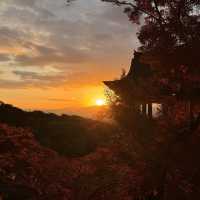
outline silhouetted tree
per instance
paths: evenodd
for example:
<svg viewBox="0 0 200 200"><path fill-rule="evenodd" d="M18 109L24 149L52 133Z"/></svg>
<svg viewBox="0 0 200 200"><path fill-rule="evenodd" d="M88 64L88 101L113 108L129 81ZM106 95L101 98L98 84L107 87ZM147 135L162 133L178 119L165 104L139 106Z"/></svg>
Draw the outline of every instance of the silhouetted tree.
<svg viewBox="0 0 200 200"><path fill-rule="evenodd" d="M143 146L137 152L148 164L148 170L152 177L147 180L151 182L157 194L153 197L149 197L144 192L142 199L186 199L186 194L189 190L190 184L194 184L189 181L187 176L173 173L173 171L180 171L177 173L184 174L188 169L188 163L186 162L180 167L183 157L187 154L183 146L186 145L195 151L192 146L195 135L199 130L199 102L200 82L200 64L198 55L200 51L200 1L186 0L129 0L125 1L115 0L102 0L120 6L124 6L124 11L132 22L141 26L138 36L141 45L140 50L144 55L137 54L132 61L131 68L127 76L118 80L105 82L105 84L115 91L117 97L116 102L112 102L111 108L115 119L119 122L120 125L133 135L134 139L133 146ZM146 104L153 101L158 102L162 101L163 107L163 115L157 119L153 119L141 114L137 106L143 104L142 109L146 115ZM145 62L153 67L157 67L153 76L148 79L137 72L144 66L142 62ZM184 194L180 193L179 189L173 190L173 181L177 180L181 186L184 181L188 183L184 188ZM195 199L200 193L192 191L191 196ZM173 156L175 155L181 159L177 162ZM151 186L146 184L146 191L150 190ZM191 163L195 163L195 160L190 160ZM174 192L174 197L169 194ZM135 81L138 77L140 81ZM193 168L189 168L191 173ZM171 176L170 181L168 176ZM155 161L152 157L156 158Z"/></svg>
<svg viewBox="0 0 200 200"><path fill-rule="evenodd" d="M200 41L200 28L199 13L200 1L198 0L141 0L127 0L123 1L119 0L103 0L101 1L109 2L113 3L119 6L125 6L124 11L132 22L141 25L141 28L138 34L138 37L142 45L141 49L146 50L151 50L153 49L157 51L161 49L166 51L167 50L171 50L174 46L186 44L192 44Z"/></svg>

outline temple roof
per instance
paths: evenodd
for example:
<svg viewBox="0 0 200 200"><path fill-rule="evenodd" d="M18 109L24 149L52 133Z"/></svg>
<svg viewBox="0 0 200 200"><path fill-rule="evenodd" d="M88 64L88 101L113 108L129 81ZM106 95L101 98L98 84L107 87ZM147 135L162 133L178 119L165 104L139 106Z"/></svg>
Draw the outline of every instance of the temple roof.
<svg viewBox="0 0 200 200"><path fill-rule="evenodd" d="M135 51L131 64L130 69L126 76L118 80L108 81L102 82L119 96L126 99L130 98L131 100L134 96L134 100L143 101L149 101L156 102L156 100L161 99L168 97L178 97L184 99L195 99L200 98L200 80L195 81L195 77L188 81L186 85L182 84L182 88L178 88L180 84L175 82L170 84L173 85L174 83L175 88L170 88L165 85L161 86L158 81L153 80L153 73L151 66L140 61L142 56ZM146 61L151 61L153 60L150 56L146 56ZM144 57L141 59L145 60Z"/></svg>
<svg viewBox="0 0 200 200"><path fill-rule="evenodd" d="M155 96L155 94L153 94L153 90L150 90L146 91L147 87L145 86L152 75L152 71L150 65L144 63L140 61L141 59L142 54L138 52L134 51L134 57L131 62L130 69L126 76L118 80L108 81L104 81L103 83L118 95L123 97L124 98L128 97L129 95L133 93L133 95L139 99L143 99L146 98L146 95L143 95L148 93L148 96L151 97Z"/></svg>

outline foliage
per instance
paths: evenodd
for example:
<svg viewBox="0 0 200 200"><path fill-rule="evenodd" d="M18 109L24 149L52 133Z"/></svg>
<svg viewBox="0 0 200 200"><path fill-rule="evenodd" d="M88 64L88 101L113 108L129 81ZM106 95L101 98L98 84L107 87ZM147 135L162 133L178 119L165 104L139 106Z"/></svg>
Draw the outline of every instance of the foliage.
<svg viewBox="0 0 200 200"><path fill-rule="evenodd" d="M30 131L19 128L12 128L4 124L0 124L0 193L3 199L13 200L14 199L26 200L29 199L57 199L61 200L68 199L72 198L72 192L70 188L70 183L72 180L67 170L68 168L68 163L64 159L60 157L53 151L49 149L40 146L34 138L34 137Z"/></svg>
<svg viewBox="0 0 200 200"><path fill-rule="evenodd" d="M113 117L118 123L122 129L120 137L120 147L125 146L128 151L133 153L129 156L143 162L146 167L144 171L143 181L140 187L140 191L136 198L140 199L196 199L200 197L200 192L197 188L199 187L199 178L190 179L195 170L190 166L197 166L199 172L200 163L192 155L200 151L197 147L199 142L194 139L198 137L200 121L199 90L200 91L199 65L194 65L198 60L189 61L194 49L187 49L188 54L182 59L184 64L180 64L180 60L174 62L175 58L183 54L178 51L186 51L182 47L173 54L172 61L168 61L165 65L159 64L161 70L148 77L146 77L134 73L129 76L128 75L117 80L106 82L113 91L107 92L110 103L111 113ZM162 104L162 114L158 118L154 118L147 116L146 112L141 112L139 105L151 104L153 101ZM162 70L168 64L170 64L170 70ZM141 62L137 62L138 66L132 67L140 67ZM149 56L146 52L143 59ZM191 152L186 152L188 148Z"/></svg>
<svg viewBox="0 0 200 200"><path fill-rule="evenodd" d="M155 50L158 52L161 50L166 52L178 45L189 44L197 42L199 43L200 35L199 37L200 27L199 14L200 1L198 0L160 0L128 0L124 1L116 0L102 0L106 2L110 2L119 6L125 6L124 11L128 16L130 20L134 23L140 24L141 21L143 21L141 27L138 37L142 45L142 50Z"/></svg>
<svg viewBox="0 0 200 200"><path fill-rule="evenodd" d="M47 147L51 148L55 150L61 154L71 156L78 156L87 154L92 151L94 151L96 147L103 144L107 140L109 140L110 135L114 132L114 128L110 125L105 123L83 118L76 116L71 116L65 115L59 116L55 114L51 113L44 113L40 111L27 112L12 106L12 105L2 103L0 107L0 122L6 123L12 126L21 127L25 127L31 129L34 134L39 142L43 145Z"/></svg>
<svg viewBox="0 0 200 200"><path fill-rule="evenodd" d="M138 23L141 16L145 21L138 36L142 44L142 51L155 51L157 57L160 51L165 57L162 62L171 56L171 60L164 65L160 65L161 68L170 65L170 71L164 71L146 80L139 78L135 81L130 79L128 89L136 84L135 90L131 91L123 90L126 98L107 91L111 106L112 114L120 126L119 129L113 129L109 126L100 124L77 117L63 116L58 116L54 114L46 114L39 111L25 112L10 105L2 104L0 108L0 121L18 127L14 128L4 124L0 124L0 196L4 199L36 199L105 200L109 199L124 200L163 200L180 200L199 199L200 193L200 162L198 158L200 150L199 140L200 128L200 109L198 97L195 93L199 87L198 60L193 59L193 55L198 48L199 40L199 14L195 9L199 7L200 2L191 0L170 1L160 0L136 0L132 1L104 0L120 6L123 5L131 21ZM163 114L156 119L147 117L138 110L138 103L134 97L138 95L148 98L149 93L155 90L163 91L165 98L163 102ZM46 146L66 155L80 157L63 157L55 152L40 145L36 139ZM189 116L183 111L189 100L190 110ZM26 129L19 128L21 126L31 128L33 133ZM195 66L193 74L189 73L190 68ZM187 51L186 58L179 59ZM102 132L103 137L95 136ZM110 137L104 136L114 132ZM125 80L127 76L123 76L121 80ZM103 146L95 145L100 142ZM191 113L192 104L193 108Z"/></svg>
<svg viewBox="0 0 200 200"><path fill-rule="evenodd" d="M97 148L95 152L89 154L78 158L72 158L62 157L52 150L43 147L34 139L34 135L27 130L20 128L13 128L6 125L0 124L0 193L3 199L22 199L62 199L81 200L96 199L101 200L114 199L118 200L139 199L188 199L189 196L193 199L198 199L200 193L199 189L200 184L199 179L200 164L199 159L196 159L200 150L198 141L200 130L196 129L192 132L187 129L182 128L176 122L173 127L169 125L167 120L161 119L156 127L159 131L155 129L150 132L147 129L145 136L139 132L130 132L122 130L120 133L113 136L113 142L103 147ZM165 192L161 196L161 191Z"/></svg>

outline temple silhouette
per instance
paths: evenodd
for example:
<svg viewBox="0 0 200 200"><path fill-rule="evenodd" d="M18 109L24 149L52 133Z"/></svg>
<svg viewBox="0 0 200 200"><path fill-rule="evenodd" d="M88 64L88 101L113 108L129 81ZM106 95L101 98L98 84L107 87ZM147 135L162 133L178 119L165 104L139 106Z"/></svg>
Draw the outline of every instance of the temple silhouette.
<svg viewBox="0 0 200 200"><path fill-rule="evenodd" d="M185 66L181 66L179 71L171 70L170 75L168 74L165 79L165 75L160 73L159 69L161 65L160 61L151 55L149 54L143 54L134 50L134 55L132 59L130 67L129 72L118 80L106 81L102 82L110 89L128 106L133 106L143 114L148 116L149 118L153 118L153 107L158 104L164 110L168 109L169 98L174 99L182 103L183 110L185 115L191 118L195 115L194 111L194 107L199 101L200 93L200 82L194 78L191 80L187 80L185 81L184 77L187 70ZM157 78L160 76L160 83Z"/></svg>
<svg viewBox="0 0 200 200"><path fill-rule="evenodd" d="M157 103L157 96L159 95L152 90L149 90L146 86L150 80L153 76L153 69L152 64L148 64L146 63L150 61L148 57L144 57L142 53L135 51L134 52L134 56L132 59L129 71L125 76L118 80L108 81L104 81L104 84L113 91L118 96L129 105L134 104L137 108L139 110L144 114L152 118L152 110L153 106L151 106L155 103Z"/></svg>

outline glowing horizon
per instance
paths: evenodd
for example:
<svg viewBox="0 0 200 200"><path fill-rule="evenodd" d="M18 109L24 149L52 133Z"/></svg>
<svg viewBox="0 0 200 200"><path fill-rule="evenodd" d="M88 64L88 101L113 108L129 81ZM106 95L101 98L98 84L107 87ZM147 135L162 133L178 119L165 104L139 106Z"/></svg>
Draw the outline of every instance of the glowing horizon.
<svg viewBox="0 0 200 200"><path fill-rule="evenodd" d="M106 100L102 98L98 98L100 99L96 99L95 104L97 106L102 106L106 105Z"/></svg>
<svg viewBox="0 0 200 200"><path fill-rule="evenodd" d="M111 80L119 77L122 68L128 69L132 55L132 50L138 46L138 42L135 35L136 29L127 18L120 8L113 7L112 5L96 0L86 5L85 0L77 0L71 5L66 7L64 0L53 1L53 0L44 1L34 0L11 0L0 2L0 18L2 22L0 26L0 37L1 41L0 48L0 100L6 103L12 104L23 109L52 110L58 110L66 108L66 111L74 109L78 115L80 109L95 106L96 99L105 99L103 80Z"/></svg>

